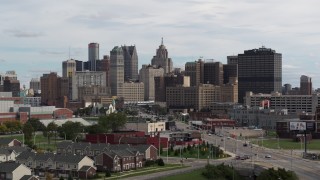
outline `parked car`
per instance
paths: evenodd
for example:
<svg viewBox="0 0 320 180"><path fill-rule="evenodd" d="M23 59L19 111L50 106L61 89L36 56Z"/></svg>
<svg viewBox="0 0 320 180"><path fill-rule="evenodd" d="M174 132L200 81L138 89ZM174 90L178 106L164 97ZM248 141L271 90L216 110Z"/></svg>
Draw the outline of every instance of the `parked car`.
<svg viewBox="0 0 320 180"><path fill-rule="evenodd" d="M271 158L271 155L267 154L266 156L265 154L265 158Z"/></svg>
<svg viewBox="0 0 320 180"><path fill-rule="evenodd" d="M246 147L249 145L246 143L244 143L243 146Z"/></svg>
<svg viewBox="0 0 320 180"><path fill-rule="evenodd" d="M235 159L238 160L240 159L240 156L236 156Z"/></svg>

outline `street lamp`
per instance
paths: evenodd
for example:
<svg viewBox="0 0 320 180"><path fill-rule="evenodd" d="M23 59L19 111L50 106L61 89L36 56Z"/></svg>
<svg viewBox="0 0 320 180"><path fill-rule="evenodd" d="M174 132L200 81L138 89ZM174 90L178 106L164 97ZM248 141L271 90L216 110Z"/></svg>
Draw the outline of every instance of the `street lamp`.
<svg viewBox="0 0 320 180"><path fill-rule="evenodd" d="M23 138L22 145L24 148L24 144L25 138L24 133L22 131Z"/></svg>
<svg viewBox="0 0 320 180"><path fill-rule="evenodd" d="M121 140L124 136L121 136L119 139L119 145Z"/></svg>
<svg viewBox="0 0 320 180"><path fill-rule="evenodd" d="M35 139L36 135L36 133L34 133L34 145L36 145Z"/></svg>
<svg viewBox="0 0 320 180"><path fill-rule="evenodd" d="M66 140L66 133L64 132L63 131L64 135L64 140Z"/></svg>

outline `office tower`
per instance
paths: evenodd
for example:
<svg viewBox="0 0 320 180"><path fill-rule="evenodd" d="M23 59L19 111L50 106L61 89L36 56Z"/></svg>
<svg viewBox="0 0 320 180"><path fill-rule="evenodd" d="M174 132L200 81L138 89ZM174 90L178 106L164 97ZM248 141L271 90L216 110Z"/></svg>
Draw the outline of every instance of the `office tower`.
<svg viewBox="0 0 320 180"><path fill-rule="evenodd" d="M287 95L291 93L289 92L292 91L292 85L290 84L284 84L283 88L282 89L282 93L283 95Z"/></svg>
<svg viewBox="0 0 320 180"><path fill-rule="evenodd" d="M148 101L152 101L155 100L155 77L163 76L164 74L164 70L162 67L158 67L149 65L143 65L141 69L139 74L140 76L140 81L144 83L144 96L145 96L144 100Z"/></svg>
<svg viewBox="0 0 320 180"><path fill-rule="evenodd" d="M97 70L98 68L100 72L101 71L106 72L106 86L110 87L110 76L109 78L110 74L110 56L108 55L104 55L102 61L101 59L99 69L97 66Z"/></svg>
<svg viewBox="0 0 320 180"><path fill-rule="evenodd" d="M122 97L123 97L125 102L132 102L136 103L140 101L144 101L144 83L142 82L126 82L122 84Z"/></svg>
<svg viewBox="0 0 320 180"><path fill-rule="evenodd" d="M114 96L121 96L122 92L121 91L121 87L124 82L124 60L123 51L121 47L115 46L110 52L110 77L111 95Z"/></svg>
<svg viewBox="0 0 320 180"><path fill-rule="evenodd" d="M129 81L130 80L134 81L138 80L138 57L136 49L136 46L122 46L121 49L122 47L124 58L124 77L125 81Z"/></svg>
<svg viewBox="0 0 320 180"><path fill-rule="evenodd" d="M72 77L76 71L76 61L72 59L68 59L70 60L63 61L62 64L62 74L63 76L61 77Z"/></svg>
<svg viewBox="0 0 320 180"><path fill-rule="evenodd" d="M223 84L223 65L221 62L207 61L204 64L203 77L204 81L202 82L205 84L211 84L216 85L218 86Z"/></svg>
<svg viewBox="0 0 320 180"><path fill-rule="evenodd" d="M200 58L198 61L192 62L187 62L185 65L185 75L190 77L190 85L192 86L196 86L203 82L204 81L203 79L204 63Z"/></svg>
<svg viewBox="0 0 320 180"><path fill-rule="evenodd" d="M150 64L156 67L162 67L164 70L165 74L171 72L173 68L173 64L171 58L168 58L168 52L166 48L163 43L163 37L160 45L158 50L157 48L156 54L152 59Z"/></svg>
<svg viewBox="0 0 320 180"><path fill-rule="evenodd" d="M238 56L227 56L227 64L224 64L223 67L223 84L232 83L228 81L230 80L228 79L233 78L237 78L238 80Z"/></svg>
<svg viewBox="0 0 320 180"><path fill-rule="evenodd" d="M40 94L41 90L40 79L38 78L32 78L30 82L30 89L33 89L34 93Z"/></svg>
<svg viewBox="0 0 320 180"><path fill-rule="evenodd" d="M69 79L68 83L68 87L69 91L68 89L69 94L68 95L68 99L72 99L72 78L74 75L76 71L76 68L77 64L75 60L71 59L67 60L62 62L62 72L63 78Z"/></svg>
<svg viewBox="0 0 320 180"><path fill-rule="evenodd" d="M88 63L90 71L96 71L96 61L99 60L99 44L97 43L92 43L88 44L88 59L89 65Z"/></svg>
<svg viewBox="0 0 320 180"><path fill-rule="evenodd" d="M245 50L243 54L238 54L238 74L239 102L243 103L247 91L251 91L254 93L270 93L274 91L281 92L282 82L282 55L274 50L262 46L260 49Z"/></svg>
<svg viewBox="0 0 320 180"><path fill-rule="evenodd" d="M312 93L312 84L311 77L310 77L303 75L300 78L300 89L301 95L311 95Z"/></svg>
<svg viewBox="0 0 320 180"><path fill-rule="evenodd" d="M80 91L85 90L87 90L88 93L81 93L86 95L90 94L90 92L94 93L95 89L99 91L108 93L108 91L106 88L106 72L94 71L84 71L80 72L75 72L75 74L72 79L72 100L82 100L80 97ZM97 85L99 88L95 88ZM104 90L99 89L101 87Z"/></svg>
<svg viewBox="0 0 320 180"><path fill-rule="evenodd" d="M84 62L79 60L75 60L76 64L76 71L84 71Z"/></svg>
<svg viewBox="0 0 320 180"><path fill-rule="evenodd" d="M56 72L52 72L49 74L42 74L44 75L40 78L41 90L41 104L44 105L55 106L60 107L64 107L64 102L65 96L69 96L69 88L68 83L69 85L69 79L67 78L63 78L58 76Z"/></svg>
<svg viewBox="0 0 320 180"><path fill-rule="evenodd" d="M236 64L237 66L238 62L238 56L233 56L235 55L231 56L227 56L227 64L231 65L232 64Z"/></svg>
<svg viewBox="0 0 320 180"><path fill-rule="evenodd" d="M20 95L20 84L19 80L13 79L12 79L9 77L5 77L3 84L4 93L5 92L12 92L12 97L19 97Z"/></svg>
<svg viewBox="0 0 320 180"><path fill-rule="evenodd" d="M185 76L180 74L178 75L167 74L167 75L156 77L154 78L155 84L155 101L158 102L166 102L166 88L169 87L181 86L185 87L189 87L190 85L190 80L189 76Z"/></svg>

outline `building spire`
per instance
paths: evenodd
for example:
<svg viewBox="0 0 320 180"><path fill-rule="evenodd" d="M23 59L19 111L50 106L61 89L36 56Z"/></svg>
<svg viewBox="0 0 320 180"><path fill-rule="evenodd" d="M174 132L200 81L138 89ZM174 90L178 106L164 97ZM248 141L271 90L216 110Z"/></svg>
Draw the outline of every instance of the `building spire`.
<svg viewBox="0 0 320 180"><path fill-rule="evenodd" d="M161 45L163 45L163 38L162 36Z"/></svg>

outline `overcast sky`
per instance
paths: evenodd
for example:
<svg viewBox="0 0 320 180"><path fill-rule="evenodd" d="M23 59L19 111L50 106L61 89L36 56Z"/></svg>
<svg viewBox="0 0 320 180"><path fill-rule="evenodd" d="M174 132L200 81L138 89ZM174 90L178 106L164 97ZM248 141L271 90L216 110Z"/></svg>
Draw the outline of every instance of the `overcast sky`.
<svg viewBox="0 0 320 180"><path fill-rule="evenodd" d="M258 48L263 45L273 49L282 54L283 78L283 84L290 83L294 86L299 86L299 79L302 74L311 76L315 88L320 87L319 55L320 45L320 0L270 0L266 1L258 0L119 0L112 1L104 0L22 0L0 1L0 72L15 70L21 83L29 87L29 81L35 77L40 78L43 73L56 72L61 75L63 61L69 59L69 47L71 58L87 61L88 57L87 45L91 42L96 42L100 44L100 58L109 52L115 45L136 45L139 58L139 70L141 65L151 63L151 59L161 42L162 37L175 67L184 67L185 62L197 60L200 56L206 59L214 59L221 62L226 63L226 56L240 54L245 50Z"/></svg>

